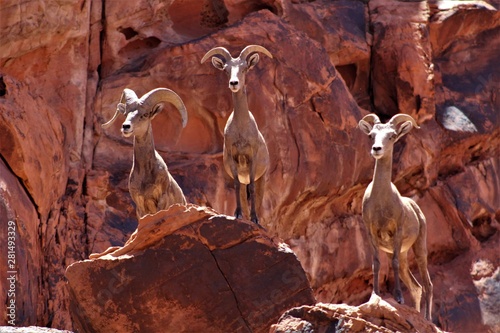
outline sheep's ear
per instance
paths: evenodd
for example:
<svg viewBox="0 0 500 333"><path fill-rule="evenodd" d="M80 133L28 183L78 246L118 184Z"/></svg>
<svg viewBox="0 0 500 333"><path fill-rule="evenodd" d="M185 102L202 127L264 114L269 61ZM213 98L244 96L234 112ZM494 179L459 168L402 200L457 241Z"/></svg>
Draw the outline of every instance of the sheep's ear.
<svg viewBox="0 0 500 333"><path fill-rule="evenodd" d="M397 138L396 140L400 139L400 138L408 133L413 127L411 121L406 121L402 123L397 130Z"/></svg>
<svg viewBox="0 0 500 333"><path fill-rule="evenodd" d="M213 56L211 60L214 67L220 70L224 70L225 66L225 62L223 60L216 56Z"/></svg>
<svg viewBox="0 0 500 333"><path fill-rule="evenodd" d="M117 106L117 111L118 111L122 114L126 114L126 109L127 111L126 104L124 103L118 103Z"/></svg>
<svg viewBox="0 0 500 333"><path fill-rule="evenodd" d="M359 128L367 135L369 135L373 127L371 124L363 120L360 120L358 124Z"/></svg>
<svg viewBox="0 0 500 333"><path fill-rule="evenodd" d="M154 106L149 114L149 118L152 119L158 114L162 111L164 106L163 103L159 103Z"/></svg>
<svg viewBox="0 0 500 333"><path fill-rule="evenodd" d="M260 58L258 53L254 53L253 55L249 56L248 61L247 59L248 65L248 69L250 69L252 68L259 62Z"/></svg>

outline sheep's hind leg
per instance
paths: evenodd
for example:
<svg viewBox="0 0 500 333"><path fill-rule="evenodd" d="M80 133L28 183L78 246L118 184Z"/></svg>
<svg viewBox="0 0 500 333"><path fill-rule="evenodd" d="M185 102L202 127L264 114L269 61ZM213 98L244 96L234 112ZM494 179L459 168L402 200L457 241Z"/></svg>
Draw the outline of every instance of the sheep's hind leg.
<svg viewBox="0 0 500 333"><path fill-rule="evenodd" d="M400 273L401 279L406 286L409 290L414 302L414 306L418 312L420 312L420 308L422 293L422 288L410 270L407 257L407 251L400 254Z"/></svg>
<svg viewBox="0 0 500 333"><path fill-rule="evenodd" d="M431 281L430 276L428 269L427 256L426 236L425 219L424 224L421 220L421 228L420 233L412 248L415 255L415 259L417 263L419 271L422 281L425 305L425 318L430 321L432 320L432 313L433 291L433 285Z"/></svg>
<svg viewBox="0 0 500 333"><path fill-rule="evenodd" d="M255 211L261 213L262 211L261 209L262 205L264 192L265 182L264 176L261 176L260 178L255 181L255 193L254 197L255 203Z"/></svg>
<svg viewBox="0 0 500 333"><path fill-rule="evenodd" d="M250 217L252 222L259 224L259 222L256 211L255 196L255 187L254 174L252 171L250 177L250 182L248 186L250 205L251 203Z"/></svg>
<svg viewBox="0 0 500 333"><path fill-rule="evenodd" d="M420 274L423 281L424 296L425 304L425 318L431 321L432 319L432 313L433 291L433 285L430 278L429 272L427 268L427 257L422 258L416 258Z"/></svg>
<svg viewBox="0 0 500 333"><path fill-rule="evenodd" d="M237 173L234 177L234 183L236 198L236 209L234 215L237 219L241 219L243 218L241 204L240 193L240 189L241 185L238 178Z"/></svg>
<svg viewBox="0 0 500 333"><path fill-rule="evenodd" d="M249 169L250 172L249 177L249 184L247 185L250 204L251 205L250 212L250 217L251 221L257 224L259 224L259 222L256 211L255 192L255 162L250 159L248 159Z"/></svg>

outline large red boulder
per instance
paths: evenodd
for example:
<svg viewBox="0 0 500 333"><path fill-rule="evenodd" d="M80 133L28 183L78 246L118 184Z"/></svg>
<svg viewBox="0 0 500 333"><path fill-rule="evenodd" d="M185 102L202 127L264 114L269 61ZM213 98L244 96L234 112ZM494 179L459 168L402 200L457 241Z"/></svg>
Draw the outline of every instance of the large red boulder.
<svg viewBox="0 0 500 333"><path fill-rule="evenodd" d="M72 305L71 312L75 328L85 332L267 332L271 324L277 321L282 312L291 307L315 302L313 294L299 261L287 245L273 238L260 227L255 224L220 215L212 210L191 205L185 206L174 205L168 210L141 219L137 230L123 247L114 247L101 254L91 254L91 259L74 263L68 267L66 272Z"/></svg>

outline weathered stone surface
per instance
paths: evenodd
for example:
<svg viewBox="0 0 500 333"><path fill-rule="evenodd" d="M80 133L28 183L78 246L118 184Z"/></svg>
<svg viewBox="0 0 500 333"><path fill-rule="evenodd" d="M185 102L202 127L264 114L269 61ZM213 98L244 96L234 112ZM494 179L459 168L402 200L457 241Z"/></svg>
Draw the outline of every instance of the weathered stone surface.
<svg viewBox="0 0 500 333"><path fill-rule="evenodd" d="M42 276L40 257L40 246L38 237L37 214L20 181L14 177L1 158L0 160L0 219L3 230L0 234L0 268L0 276L1 282L0 298L5 301L1 318L3 323L31 322L35 323L38 316L47 311L37 297L46 294L43 287L39 282ZM11 301L15 301L15 305L12 309Z"/></svg>
<svg viewBox="0 0 500 333"><path fill-rule="evenodd" d="M367 38L366 6L361 1L335 1L321 0L308 3L292 4L284 3L283 19L298 29L304 32L311 38L319 42L325 50L353 96L362 108L370 108L370 102L368 94L370 67L370 47L371 39Z"/></svg>
<svg viewBox="0 0 500 333"><path fill-rule="evenodd" d="M431 276L443 291L456 286L453 293L435 292L434 319L442 329L454 331L486 331L495 326L485 301L489 283L471 275L478 261L491 263L493 273L500 265L492 249L499 248L500 76L497 58L500 51L498 1L432 1L428 2L241 0L128 1L126 8L118 1L39 1L3 1L0 12L0 153L5 164L1 176L12 195L1 196L9 216L18 216L20 244L18 256L27 268L19 274L19 325L41 325L72 329L64 270L70 264L113 246L121 246L136 228L135 211L126 186L132 159L132 140L121 138L118 125L103 132L99 125L112 115L123 88L130 87L142 93L162 85L175 90L185 101L190 119L187 127L181 131L176 113L167 108L153 123L156 146L191 203L213 207L217 212L232 215L235 203L231 181L222 168L222 131L232 105L226 77L208 64L199 64L202 55L214 45L226 46L234 55L248 44L261 44L272 51L274 59L264 59L247 75L250 106L269 145L272 158L261 221L271 234L283 238L298 255L319 302L359 304L368 300L371 290L371 261L360 216L361 196L371 177L373 165L367 140L356 127L359 119L370 110L384 117L400 111L417 117L422 129L413 131L395 146L393 180L402 193L417 200L429 220L429 257ZM381 275L384 297L389 296L393 281L384 260Z"/></svg>
<svg viewBox="0 0 500 333"><path fill-rule="evenodd" d="M429 10L427 2L389 2L381 0L373 0L368 3L370 14L370 24L373 32L372 61L371 73L372 75L373 105L377 113L390 117L399 112L410 114L420 122L431 119L435 113L433 76L432 51L428 36L428 30Z"/></svg>
<svg viewBox="0 0 500 333"><path fill-rule="evenodd" d="M490 137L500 126L500 118L498 111L500 104L500 72L497 68L497 58L500 47L500 12L491 5L481 1L466 3L459 6L438 5L429 25L435 70L436 102L436 118L455 140L464 138L463 133L473 133L488 134L483 140L486 144ZM464 144L464 149L469 149ZM483 146L479 150L487 148Z"/></svg>
<svg viewBox="0 0 500 333"><path fill-rule="evenodd" d="M279 333L294 332L298 333L315 332L340 332L344 331L353 332L381 332L385 333L398 332L406 333L417 332L433 332L437 333L444 332L426 320L417 312L413 309L407 306L398 304L394 299L386 301L382 299L373 293L369 301L356 307L342 304L338 304L319 303L313 306L305 306L294 308L284 313L277 324L273 325L270 331L272 333Z"/></svg>
<svg viewBox="0 0 500 333"><path fill-rule="evenodd" d="M90 3L42 1L5 1L0 8L0 123L0 153L8 168L6 172L17 178L22 185L18 196L28 197L29 205L23 213L16 208L12 213L19 214L18 225L20 240L17 255L22 264L33 268L19 271L18 290L20 301L17 310L19 316L16 320L16 325L54 325L60 328L72 328L65 304L67 299L63 279L64 267L76 259L86 258L85 247L84 199L82 195L82 186L84 175L84 141L92 141L92 135L86 138L83 131L86 116L87 86L91 70L88 65L89 53L89 29ZM20 207L13 197L7 199L10 207ZM1 324L6 319L2 315Z"/></svg>
<svg viewBox="0 0 500 333"><path fill-rule="evenodd" d="M267 332L270 325L288 308L302 304L314 304L314 298L305 274L297 258L285 243L278 242L253 223L237 220L220 215L211 210L192 205L184 206L174 205L170 209L141 219L138 228L124 246L108 249L104 254L92 254L90 260L80 261L69 266L66 271L72 304L72 315L76 329L87 332Z"/></svg>

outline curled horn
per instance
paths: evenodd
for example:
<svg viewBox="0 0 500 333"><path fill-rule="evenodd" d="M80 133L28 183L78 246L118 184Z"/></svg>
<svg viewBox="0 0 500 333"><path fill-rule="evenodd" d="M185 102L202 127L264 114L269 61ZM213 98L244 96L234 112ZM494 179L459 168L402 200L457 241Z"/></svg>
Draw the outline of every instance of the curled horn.
<svg viewBox="0 0 500 333"><path fill-rule="evenodd" d="M229 52L226 48L222 47L215 47L206 53L203 57L201 61L201 63L203 63L209 58L216 55L220 55L227 61L232 58L231 54Z"/></svg>
<svg viewBox="0 0 500 333"><path fill-rule="evenodd" d="M103 124L101 124L101 127L105 129L111 126L112 124L116 119L117 118L120 111L118 107L117 108L113 117L107 122Z"/></svg>
<svg viewBox="0 0 500 333"><path fill-rule="evenodd" d="M185 127L187 123L188 119L186 108L181 98L173 91L169 89L165 88L158 88L149 92L142 97L141 98L140 103L145 110L150 110L158 104L164 102L168 102L174 105L178 110L182 118L182 126Z"/></svg>
<svg viewBox="0 0 500 333"><path fill-rule="evenodd" d="M379 118L376 114L372 113L367 115L362 118L363 121L370 122L374 124L380 124L381 122Z"/></svg>
<svg viewBox="0 0 500 333"><path fill-rule="evenodd" d="M389 123L394 126L396 126L400 123L406 121L410 121L414 127L418 129L420 128L415 120L410 115L404 114L396 114L390 119Z"/></svg>
<svg viewBox="0 0 500 333"><path fill-rule="evenodd" d="M138 98L134 91L130 89L126 88L125 88L121 96L120 101L117 105L117 107L114 115L111 120L103 124L101 124L101 127L105 129L111 126L118 116L119 113L126 114L127 107L128 105L128 108L134 107L134 103L137 103Z"/></svg>
<svg viewBox="0 0 500 333"><path fill-rule="evenodd" d="M269 51L265 48L261 46L257 45L248 45L242 50L239 56L242 59L246 60L246 59L251 53L258 52L264 53L266 55L271 58L273 58L273 57Z"/></svg>

